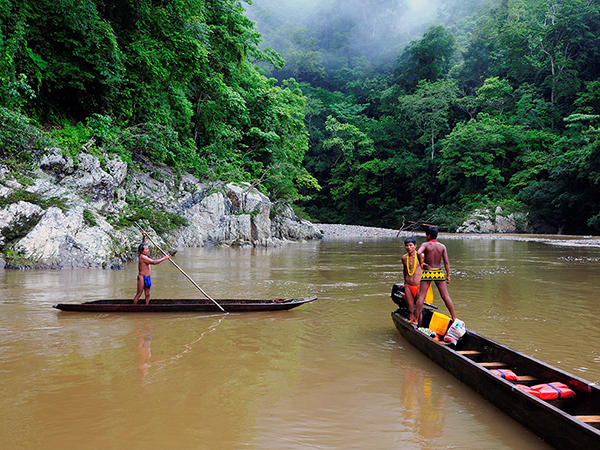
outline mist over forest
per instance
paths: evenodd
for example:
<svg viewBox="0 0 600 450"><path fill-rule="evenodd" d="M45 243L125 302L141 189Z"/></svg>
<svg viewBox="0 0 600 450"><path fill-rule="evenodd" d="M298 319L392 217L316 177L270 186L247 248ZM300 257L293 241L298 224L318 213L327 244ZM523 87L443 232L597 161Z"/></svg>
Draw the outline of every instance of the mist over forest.
<svg viewBox="0 0 600 450"><path fill-rule="evenodd" d="M281 80L292 75L297 81L307 81L332 88L337 85L333 71L345 68L368 67L372 70L391 71L399 55L412 40L420 38L431 25L442 25L449 26L471 14L483 4L484 0L449 1L439 0L322 0L253 0L251 4L245 6L247 16L254 21L262 37L262 48L271 47L285 59L286 64L280 71L267 64L263 66L268 74Z"/></svg>

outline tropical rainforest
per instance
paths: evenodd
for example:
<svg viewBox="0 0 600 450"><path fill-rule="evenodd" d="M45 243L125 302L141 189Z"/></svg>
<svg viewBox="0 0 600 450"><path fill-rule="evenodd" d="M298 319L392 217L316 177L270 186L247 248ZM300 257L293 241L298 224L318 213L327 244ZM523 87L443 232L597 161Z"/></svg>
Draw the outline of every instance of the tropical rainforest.
<svg viewBox="0 0 600 450"><path fill-rule="evenodd" d="M528 212L535 231L587 234L600 231L600 0L253 0L122 0L116 3L103 0L0 0L0 160L23 177L36 157L48 147L59 147L73 156L82 151L119 155L133 166L143 157L208 180L249 181L276 200L292 204L313 221L397 227L426 219L452 232L471 211L488 206Z"/></svg>

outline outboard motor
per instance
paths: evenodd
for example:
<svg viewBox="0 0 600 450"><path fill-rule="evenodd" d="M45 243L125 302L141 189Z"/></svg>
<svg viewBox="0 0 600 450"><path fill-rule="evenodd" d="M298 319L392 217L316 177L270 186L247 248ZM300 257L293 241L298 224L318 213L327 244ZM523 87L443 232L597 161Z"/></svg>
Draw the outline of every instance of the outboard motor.
<svg viewBox="0 0 600 450"><path fill-rule="evenodd" d="M392 288L391 295L391 300L399 306L399 312L403 315L408 316L408 310L405 299L405 288L404 283L395 283Z"/></svg>
<svg viewBox="0 0 600 450"><path fill-rule="evenodd" d="M404 283L395 283L392 288L391 295L391 299L399 306L397 312L403 316L408 318L409 313L405 298L405 287ZM428 303L424 303L424 307L422 311L422 326L427 327L430 321L433 314L433 309L437 309L437 306Z"/></svg>

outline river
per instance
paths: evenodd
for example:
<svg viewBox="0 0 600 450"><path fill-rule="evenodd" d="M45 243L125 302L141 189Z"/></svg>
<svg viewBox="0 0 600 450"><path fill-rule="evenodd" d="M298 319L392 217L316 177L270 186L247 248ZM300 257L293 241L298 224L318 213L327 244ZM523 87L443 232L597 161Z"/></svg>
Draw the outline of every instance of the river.
<svg viewBox="0 0 600 450"><path fill-rule="evenodd" d="M124 270L0 271L0 449L159 449L254 450L315 449L549 449L547 445L413 348L397 333L389 313L396 308L388 296L393 283L400 280L400 255L405 251L399 238L308 241L270 249L202 248L181 250L174 259L213 298L264 298L318 296L319 300L290 311L230 314L170 313L150 315L126 314L66 313L51 308L55 303L133 297L137 264L129 264ZM472 329L523 352L589 380L600 383L599 248L509 240L447 239L453 280L448 287L458 316ZM201 296L194 286L170 263L153 266L153 297L187 298ZM444 310L437 291L434 300Z"/></svg>

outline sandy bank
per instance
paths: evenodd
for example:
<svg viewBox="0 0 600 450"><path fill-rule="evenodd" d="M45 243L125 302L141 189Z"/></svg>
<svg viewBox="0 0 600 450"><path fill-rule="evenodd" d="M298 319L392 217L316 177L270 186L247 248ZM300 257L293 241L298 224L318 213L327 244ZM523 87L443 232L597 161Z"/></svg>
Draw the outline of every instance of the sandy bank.
<svg viewBox="0 0 600 450"><path fill-rule="evenodd" d="M595 246L600 247L600 237L594 236L541 235L525 234L502 234L440 233L440 239L471 239L494 240L510 240L521 241L542 242L557 245L582 246ZM391 229L353 225L327 224L315 224L316 227L323 231L325 240L345 239L396 238L400 239L408 236L421 237L425 236L423 232L408 232Z"/></svg>

